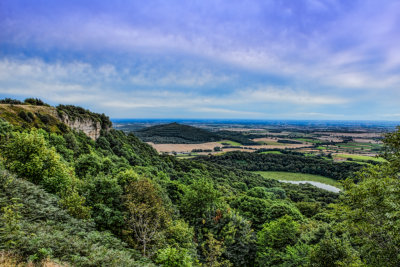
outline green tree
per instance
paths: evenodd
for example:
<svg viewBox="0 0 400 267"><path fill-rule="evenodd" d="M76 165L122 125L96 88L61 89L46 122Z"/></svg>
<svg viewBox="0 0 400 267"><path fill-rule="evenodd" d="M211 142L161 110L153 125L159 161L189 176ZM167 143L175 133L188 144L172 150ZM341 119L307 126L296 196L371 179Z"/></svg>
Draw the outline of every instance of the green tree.
<svg viewBox="0 0 400 267"><path fill-rule="evenodd" d="M187 249L171 247L166 247L168 248L159 249L157 252L157 256L155 260L156 263L166 267L189 267L193 266L192 259L192 258L188 252Z"/></svg>
<svg viewBox="0 0 400 267"><path fill-rule="evenodd" d="M123 189L118 183L118 179L102 174L96 175L98 176L88 178L82 189L87 200L88 205L92 207L92 217L99 229L103 230L110 229L108 230L118 231L121 227L123 223L122 202Z"/></svg>
<svg viewBox="0 0 400 267"><path fill-rule="evenodd" d="M209 267L213 267L232 266L232 264L227 260L222 258L222 255L226 248L224 247L223 242L216 239L214 237L212 233L208 233L206 236L206 240L201 246L203 254L205 257L205 266Z"/></svg>
<svg viewBox="0 0 400 267"><path fill-rule="evenodd" d="M400 197L400 181L399 177L400 165L400 127L398 127L396 132L387 134L384 140L384 151L382 155L389 161L383 164L369 167L357 173L352 179L347 179L343 184L345 188L339 203L335 207L337 217L336 230L339 233L346 229L348 233L348 242L355 247L363 260L367 265L374 266L400 266Z"/></svg>
<svg viewBox="0 0 400 267"><path fill-rule="evenodd" d="M209 233L218 241L221 241L221 250L222 252L219 259L222 263L225 259L236 266L249 265L254 263L256 247L256 237L250 223L235 211L228 206L227 206L209 213L201 228L203 236L199 234L197 238L202 239L204 247L204 242L210 242L205 238L210 238Z"/></svg>
<svg viewBox="0 0 400 267"><path fill-rule="evenodd" d="M358 252L353 249L347 236L343 236L339 238L332 234L328 232L325 236L312 250L310 257L310 266L320 267L318 266L332 267L341 266L345 267L350 266L354 267L359 266L365 266L360 260ZM382 265L375 265L378 266L389 266L384 264Z"/></svg>
<svg viewBox="0 0 400 267"><path fill-rule="evenodd" d="M181 209L185 217L188 221L195 222L199 219L204 218L206 213L215 209L218 204L218 200L220 195L218 191L214 187L212 182L204 178L201 178L196 180L186 189L183 197L181 203Z"/></svg>
<svg viewBox="0 0 400 267"><path fill-rule="evenodd" d="M102 160L100 156L93 152L89 154L82 154L75 162L75 171L78 177L83 178L86 176L95 176L103 169Z"/></svg>
<svg viewBox="0 0 400 267"><path fill-rule="evenodd" d="M162 231L165 229L167 221L170 219L168 214L163 205L163 202L158 190L151 180L143 178L126 185L125 206L127 210L125 221L125 228L124 232L128 240L141 250L144 256L148 256L153 253L158 241L162 238Z"/></svg>
<svg viewBox="0 0 400 267"><path fill-rule="evenodd" d="M62 160L60 156L54 149L49 147L43 135L39 132L33 129L31 132L15 133L13 137L3 148L3 155L5 159L5 164L8 169L22 177L25 177L29 180L34 183L43 185L49 192L57 193L67 189L71 183L71 178L73 175L73 170L66 165Z"/></svg>
<svg viewBox="0 0 400 267"><path fill-rule="evenodd" d="M260 198L245 195L238 197L231 202L231 206L239 211L241 215L248 219L252 224L255 229L261 229L262 223L263 225L268 218L268 210L271 205L271 201L266 199L262 199Z"/></svg>
<svg viewBox="0 0 400 267"><path fill-rule="evenodd" d="M0 142L3 143L8 139L11 133L13 128L12 125L0 118Z"/></svg>
<svg viewBox="0 0 400 267"><path fill-rule="evenodd" d="M284 262L284 258L287 246L294 246L298 240L300 235L299 224L290 216L286 215L276 220L269 222L264 225L262 230L258 232L257 237L257 263L261 266L271 266L281 264Z"/></svg>

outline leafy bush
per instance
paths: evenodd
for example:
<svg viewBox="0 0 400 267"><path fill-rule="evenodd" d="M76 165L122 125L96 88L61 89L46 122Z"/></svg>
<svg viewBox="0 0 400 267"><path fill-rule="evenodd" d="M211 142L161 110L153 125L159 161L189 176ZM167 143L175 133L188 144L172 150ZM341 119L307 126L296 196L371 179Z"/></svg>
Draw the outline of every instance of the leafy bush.
<svg viewBox="0 0 400 267"><path fill-rule="evenodd" d="M33 122L34 119L33 114L31 113L30 112L28 113L23 110L21 110L18 114L18 116L24 120L25 121L29 123ZM32 114L33 115L29 115L31 114Z"/></svg>
<svg viewBox="0 0 400 267"><path fill-rule="evenodd" d="M28 98L24 100L24 103L32 105L41 106L49 106L48 104L44 103L41 99L35 98Z"/></svg>
<svg viewBox="0 0 400 267"><path fill-rule="evenodd" d="M9 98L4 98L6 99L0 99L0 104L11 104L20 105L24 103L18 100Z"/></svg>
<svg viewBox="0 0 400 267"><path fill-rule="evenodd" d="M56 152L54 148L49 148L43 134L33 129L30 133L15 133L13 137L3 148L3 154L7 168L13 172L23 177L34 183L43 185L48 191L53 193L60 192L67 189L71 182L71 169L62 161L60 156Z"/></svg>

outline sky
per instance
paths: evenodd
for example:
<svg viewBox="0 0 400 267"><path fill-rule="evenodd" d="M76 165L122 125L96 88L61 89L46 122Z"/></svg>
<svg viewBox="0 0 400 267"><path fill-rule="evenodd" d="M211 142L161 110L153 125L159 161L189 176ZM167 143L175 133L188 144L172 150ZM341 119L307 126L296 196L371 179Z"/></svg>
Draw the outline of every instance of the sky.
<svg viewBox="0 0 400 267"><path fill-rule="evenodd" d="M0 0L0 98L9 97L23 100L28 97L37 97L50 104L75 104L108 115L112 118L174 118L289 119L360 120L389 120L400 121L400 1L394 0L225 0L177 1L65 0Z"/></svg>

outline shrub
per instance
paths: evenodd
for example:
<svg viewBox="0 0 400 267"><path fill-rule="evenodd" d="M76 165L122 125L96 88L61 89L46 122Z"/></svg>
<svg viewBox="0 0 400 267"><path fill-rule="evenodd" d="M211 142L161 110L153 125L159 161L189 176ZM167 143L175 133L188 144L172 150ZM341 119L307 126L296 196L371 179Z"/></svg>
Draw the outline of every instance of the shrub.
<svg viewBox="0 0 400 267"><path fill-rule="evenodd" d="M29 123L31 123L33 121L31 117L29 116L28 115L25 111L21 110L18 114L18 116L24 120L25 121Z"/></svg>
<svg viewBox="0 0 400 267"><path fill-rule="evenodd" d="M55 193L67 189L71 181L70 176L72 172L70 168L62 161L60 155L56 152L54 148L49 148L44 136L38 131L34 130L28 133L15 133L13 138L3 147L3 152L6 167L13 172L23 177L34 183L43 185L49 192Z"/></svg>

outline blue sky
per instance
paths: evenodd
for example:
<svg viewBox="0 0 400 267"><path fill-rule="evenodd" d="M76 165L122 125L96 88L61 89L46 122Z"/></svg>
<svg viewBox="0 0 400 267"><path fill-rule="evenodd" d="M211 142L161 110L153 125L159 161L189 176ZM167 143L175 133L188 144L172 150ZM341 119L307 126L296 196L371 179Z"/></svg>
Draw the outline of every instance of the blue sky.
<svg viewBox="0 0 400 267"><path fill-rule="evenodd" d="M1 0L0 5L0 96L17 98L38 97L52 104L75 104L99 112L103 112L114 118L220 118L277 119L400 120L400 1L379 0L323 0L201 1L99 1L75 0L61 1Z"/></svg>

